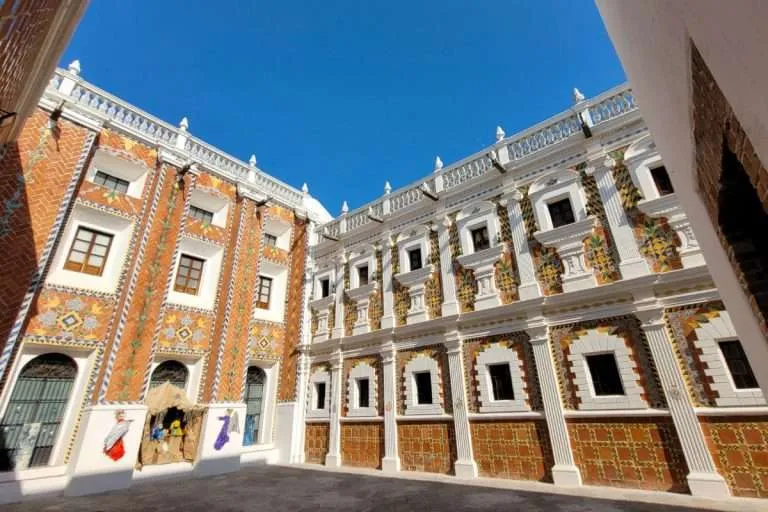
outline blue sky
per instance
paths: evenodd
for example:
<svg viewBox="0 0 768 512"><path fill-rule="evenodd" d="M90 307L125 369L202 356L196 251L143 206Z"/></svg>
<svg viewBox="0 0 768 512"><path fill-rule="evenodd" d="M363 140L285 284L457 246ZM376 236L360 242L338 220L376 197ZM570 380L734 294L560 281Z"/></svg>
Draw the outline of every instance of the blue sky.
<svg viewBox="0 0 768 512"><path fill-rule="evenodd" d="M312 193L336 216L344 199L354 208L381 195L387 179L395 189L431 172L436 154L448 165L493 142L496 124L501 124L509 135L570 107L572 87L577 86L588 98L626 80L592 0L471 1L333 0L296 2L180 0L93 0L62 60L62 66L78 57L84 78L173 124L187 115L191 133L246 161L255 152L261 168L297 188L306 180Z"/></svg>

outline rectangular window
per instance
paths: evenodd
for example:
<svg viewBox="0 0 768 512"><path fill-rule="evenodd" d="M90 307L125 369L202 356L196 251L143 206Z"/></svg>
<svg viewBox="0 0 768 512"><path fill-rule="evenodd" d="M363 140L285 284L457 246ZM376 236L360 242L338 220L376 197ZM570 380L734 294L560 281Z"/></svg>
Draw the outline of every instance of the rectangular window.
<svg viewBox="0 0 768 512"><path fill-rule="evenodd" d="M489 375L491 379L493 395L493 400L514 400L514 394L510 370L509 363L503 363L501 364L493 364L488 366Z"/></svg>
<svg viewBox="0 0 768 512"><path fill-rule="evenodd" d="M213 213L207 210L198 207L190 204L190 210L189 214L191 218L200 220L204 223L211 224L213 219Z"/></svg>
<svg viewBox="0 0 768 512"><path fill-rule="evenodd" d="M358 404L359 408L369 408L369 378L362 378L357 380Z"/></svg>
<svg viewBox="0 0 768 512"><path fill-rule="evenodd" d="M82 227L78 227L77 231L66 261L64 265L64 269L98 276L102 275L106 261L112 242L113 236L108 234Z"/></svg>
<svg viewBox="0 0 768 512"><path fill-rule="evenodd" d="M269 307L272 284L272 278L265 277L263 276L259 276L257 286L258 293L257 300L257 307L261 309L268 309Z"/></svg>
<svg viewBox="0 0 768 512"><path fill-rule="evenodd" d="M126 180L119 178L99 170L97 170L93 178L93 182L115 192L126 194L128 190L130 182Z"/></svg>
<svg viewBox="0 0 768 512"><path fill-rule="evenodd" d="M369 281L368 266L364 265L357 268L358 276L359 286L363 286L367 285Z"/></svg>
<svg viewBox="0 0 768 512"><path fill-rule="evenodd" d="M487 225L471 230L471 235L474 251L477 252L490 248L490 243Z"/></svg>
<svg viewBox="0 0 768 512"><path fill-rule="evenodd" d="M674 193L674 190L666 168L663 166L651 169L651 175L658 191L660 196L668 195Z"/></svg>
<svg viewBox="0 0 768 512"><path fill-rule="evenodd" d="M325 409L326 382L319 382L315 384L315 408L320 410Z"/></svg>
<svg viewBox="0 0 768 512"><path fill-rule="evenodd" d="M551 203L547 205L552 223L553 228L557 228L566 225L574 223L575 221L573 210L569 199L565 198Z"/></svg>
<svg viewBox="0 0 768 512"><path fill-rule="evenodd" d="M415 248L408 250L409 265L410 271L418 270L422 268L422 263L421 248Z"/></svg>
<svg viewBox="0 0 768 512"><path fill-rule="evenodd" d="M428 371L424 372L419 372L414 374L415 384L416 382L417 398L417 404L432 404L432 394L431 373Z"/></svg>
<svg viewBox="0 0 768 512"><path fill-rule="evenodd" d="M592 380L595 396L620 395L624 395L624 391L616 361L613 352L606 354L598 354L586 356L587 362Z"/></svg>
<svg viewBox="0 0 768 512"><path fill-rule="evenodd" d="M321 294L321 298L329 297L330 293L330 279L326 278L320 280Z"/></svg>
<svg viewBox="0 0 768 512"><path fill-rule="evenodd" d="M180 258L178 270L174 287L174 291L193 295L197 295L200 285L205 260L188 255L182 254Z"/></svg>
<svg viewBox="0 0 768 512"><path fill-rule="evenodd" d="M268 234L264 234L264 241L265 245L275 247L277 246L277 237L274 235Z"/></svg>
<svg viewBox="0 0 768 512"><path fill-rule="evenodd" d="M738 340L732 340L719 342L719 346L727 365L733 380L734 384L737 389L751 389L759 387L743 348Z"/></svg>

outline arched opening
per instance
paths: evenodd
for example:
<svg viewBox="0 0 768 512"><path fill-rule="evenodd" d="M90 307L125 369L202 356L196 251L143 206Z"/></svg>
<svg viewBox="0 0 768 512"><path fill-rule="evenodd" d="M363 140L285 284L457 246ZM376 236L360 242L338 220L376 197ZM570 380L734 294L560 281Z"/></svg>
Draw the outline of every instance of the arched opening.
<svg viewBox="0 0 768 512"><path fill-rule="evenodd" d="M757 306L764 318L768 318L768 290L766 289L768 272L768 214L758 196L758 192L737 155L731 150L724 137L723 146L722 169L718 199L718 222L722 233L731 249L735 261L743 277L742 281L754 299Z"/></svg>
<svg viewBox="0 0 768 512"><path fill-rule="evenodd" d="M257 443L263 407L263 402L264 388L266 380L266 374L261 368L254 366L250 366L247 371L245 400L246 404L246 413L243 443L244 446L252 445Z"/></svg>
<svg viewBox="0 0 768 512"><path fill-rule="evenodd" d="M0 422L0 470L20 470L49 464L61 422L64 416L77 373L77 365L73 359L63 354L52 353L38 356L25 365L16 381L4 416Z"/></svg>
<svg viewBox="0 0 768 512"><path fill-rule="evenodd" d="M169 360L161 363L156 367L152 374L150 382L150 389L157 387L165 382L169 382L173 385L182 389L186 389L186 386L189 375L189 371L185 365L175 360Z"/></svg>

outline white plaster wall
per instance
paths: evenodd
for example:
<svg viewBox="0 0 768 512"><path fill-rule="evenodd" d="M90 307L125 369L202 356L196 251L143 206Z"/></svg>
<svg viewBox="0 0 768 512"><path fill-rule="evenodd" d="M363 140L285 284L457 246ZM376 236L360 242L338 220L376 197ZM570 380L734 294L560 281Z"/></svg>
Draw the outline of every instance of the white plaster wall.
<svg viewBox="0 0 768 512"><path fill-rule="evenodd" d="M768 33L765 29L765 21L768 17L768 3L760 0L741 0L737 2L724 2L720 0L595 0L632 86L642 113L662 155L680 200L690 219L715 281L764 392L768 389L768 346L711 223L707 211L696 193L693 134L692 130L689 37L693 40L734 111L763 163L768 163L768 96L764 92L768 86L768 69L765 65L765 50L768 46Z"/></svg>
<svg viewBox="0 0 768 512"><path fill-rule="evenodd" d="M221 247L194 239L185 237L181 239L179 254L174 262L173 279L168 295L168 302L179 305L212 310L215 302L218 282L222 265L223 251ZM205 260L197 295L175 292L174 285L179 267L179 262L183 253Z"/></svg>
<svg viewBox="0 0 768 512"><path fill-rule="evenodd" d="M269 305L268 309L254 308L253 317L257 319L275 322L283 322L285 311L285 302L287 290L288 270L286 266L277 264L267 261L262 261L259 270L259 274L272 279L272 285ZM258 289L253 292L257 293Z"/></svg>
<svg viewBox="0 0 768 512"><path fill-rule="evenodd" d="M196 189L191 191L190 198L190 205L212 212L213 216L211 224L222 228L226 226L229 202L225 199Z"/></svg>
<svg viewBox="0 0 768 512"><path fill-rule="evenodd" d="M147 169L137 164L112 155L98 149L86 173L86 180L93 182L97 170L125 180L129 182L128 190L126 195L137 198L141 197L147 177Z"/></svg>

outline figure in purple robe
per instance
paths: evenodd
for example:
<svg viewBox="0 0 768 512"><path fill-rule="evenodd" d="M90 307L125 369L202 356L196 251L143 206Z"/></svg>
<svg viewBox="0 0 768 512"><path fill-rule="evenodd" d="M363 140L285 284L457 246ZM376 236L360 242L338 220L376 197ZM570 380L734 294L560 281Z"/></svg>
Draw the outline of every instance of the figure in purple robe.
<svg viewBox="0 0 768 512"><path fill-rule="evenodd" d="M226 415L216 418L222 421L222 426L214 444L215 450L219 451L229 442L230 438L229 434L235 432L239 433L238 422L239 419L236 411L229 409Z"/></svg>

